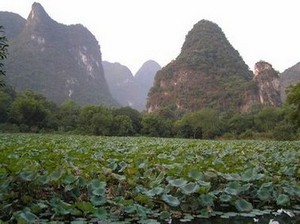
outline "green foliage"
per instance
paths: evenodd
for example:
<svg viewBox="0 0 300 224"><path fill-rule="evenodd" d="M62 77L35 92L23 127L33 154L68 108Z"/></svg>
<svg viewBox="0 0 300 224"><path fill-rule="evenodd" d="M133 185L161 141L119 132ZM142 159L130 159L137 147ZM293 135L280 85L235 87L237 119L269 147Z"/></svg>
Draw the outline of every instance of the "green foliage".
<svg viewBox="0 0 300 224"><path fill-rule="evenodd" d="M85 133L96 135L109 135L110 133L110 128L111 124L113 121L113 117L110 109L100 106L86 106L80 111L79 120L80 130L84 132Z"/></svg>
<svg viewBox="0 0 300 224"><path fill-rule="evenodd" d="M196 217L220 216L225 218L246 215L253 216L268 214L280 207L288 209L296 208L300 198L300 189L298 185L299 169L298 162L300 158L298 142L250 141L207 141L135 137L98 137L74 135L0 134L0 221L24 223L53 222L62 221L76 223L80 221L91 222L99 219L105 223L118 222L125 219L129 222L153 223L168 219L179 218L183 220L191 220Z"/></svg>
<svg viewBox="0 0 300 224"><path fill-rule="evenodd" d="M224 139L265 139L292 140L296 138L297 127L288 117L292 111L291 107L273 108L268 108L258 107L247 113L228 114L220 113L216 110L208 108L195 112L186 113L183 115L174 111L174 107L167 107L163 108L156 113L141 113L136 110L129 107L115 108L108 108L104 106L91 106L81 107L73 101L69 100L58 106L45 98L40 94L35 93L31 90L27 90L17 95L10 87L0 88L0 130L3 132L37 132L41 131L46 132L52 131L77 133L93 135L122 136L132 136L143 135L161 137L174 137L193 138L212 139L220 137Z"/></svg>
<svg viewBox="0 0 300 224"><path fill-rule="evenodd" d="M129 107L120 107L122 108L117 108L113 110L113 114L114 116L123 115L129 117L131 121L132 126L132 130L130 130L128 134L132 135L136 135L140 133L141 131L141 124L142 116L140 112L136 110Z"/></svg>
<svg viewBox="0 0 300 224"><path fill-rule="evenodd" d="M15 98L16 93L9 87L7 86L3 87L0 87L0 123L3 123L8 121L9 114L9 110L10 106L14 100Z"/></svg>
<svg viewBox="0 0 300 224"><path fill-rule="evenodd" d="M141 122L142 126L142 134L149 136L158 137L169 137L171 134L171 122L168 120L166 120L155 114L147 114L145 115L144 115Z"/></svg>
<svg viewBox="0 0 300 224"><path fill-rule="evenodd" d="M133 134L133 128L132 121L128 116L124 115L118 115L113 118L112 125L111 135L118 136L127 136L131 135L132 132Z"/></svg>
<svg viewBox="0 0 300 224"><path fill-rule="evenodd" d="M4 63L3 65L2 60L6 59L7 58L8 50L7 51L8 46L6 37L3 35L4 31L3 32L3 28L4 27L0 26L0 87L3 86L4 86L4 79L3 81L2 76L5 76L5 71L3 69Z"/></svg>
<svg viewBox="0 0 300 224"><path fill-rule="evenodd" d="M175 129L178 136L183 137L202 138L207 139L211 139L222 134L223 122L219 114L215 111L211 109L204 109L198 112L187 113L182 119L177 121L175 124Z"/></svg>
<svg viewBox="0 0 300 224"><path fill-rule="evenodd" d="M219 26L207 20L200 20L187 35L180 54L177 58L159 71L156 75L154 85L149 93L147 107L156 112L162 108L173 107L173 113L188 112L195 112L205 108L212 108L220 112L235 113L241 111L243 106L256 96L258 91L256 83L252 80L253 74L243 60L237 51L231 45Z"/></svg>
<svg viewBox="0 0 300 224"><path fill-rule="evenodd" d="M295 124L297 128L300 128L300 83L298 83L289 90L286 102L290 109L289 119Z"/></svg>
<svg viewBox="0 0 300 224"><path fill-rule="evenodd" d="M57 127L59 131L66 131L64 132L73 131L78 128L80 110L81 110L80 106L75 103L74 101L69 100L64 102L64 103L60 105L57 111L52 118L52 122L51 126L55 126Z"/></svg>
<svg viewBox="0 0 300 224"><path fill-rule="evenodd" d="M32 90L26 90L17 96L15 101L11 104L10 113L10 118L14 124L15 123L19 125L23 125L25 129L28 129L36 127L38 128L47 127L47 120L50 115L53 110L54 112L55 105L52 103L46 100L46 98L39 94L34 93Z"/></svg>

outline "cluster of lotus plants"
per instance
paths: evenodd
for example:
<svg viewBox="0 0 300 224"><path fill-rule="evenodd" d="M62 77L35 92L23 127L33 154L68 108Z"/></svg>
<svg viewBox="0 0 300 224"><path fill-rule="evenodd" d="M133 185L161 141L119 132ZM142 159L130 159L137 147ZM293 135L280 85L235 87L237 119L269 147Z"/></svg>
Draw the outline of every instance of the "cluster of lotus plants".
<svg viewBox="0 0 300 224"><path fill-rule="evenodd" d="M75 224L91 222L106 223L167 223L173 220L189 221L195 218L208 218L216 216L227 218L237 216L255 218L274 212L281 208L295 215L299 215L300 205L300 142L246 141L208 141L135 137L103 137L55 135L19 134L0 134L0 222L11 222L26 223L31 222L58 223L67 221Z"/></svg>

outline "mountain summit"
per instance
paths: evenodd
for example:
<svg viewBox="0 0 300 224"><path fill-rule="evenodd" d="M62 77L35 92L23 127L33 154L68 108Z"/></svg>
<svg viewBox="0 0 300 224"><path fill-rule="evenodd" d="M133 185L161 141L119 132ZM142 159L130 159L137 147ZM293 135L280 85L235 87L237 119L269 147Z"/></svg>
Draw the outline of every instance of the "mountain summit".
<svg viewBox="0 0 300 224"><path fill-rule="evenodd" d="M154 85L150 91L147 106L148 112L157 111L165 107L181 112L197 111L207 107L213 108L220 111L232 112L245 111L249 110L252 105L259 104L258 88L253 80L253 74L243 60L238 51L234 49L219 26L212 22L205 20L200 20L187 35L179 56L156 74Z"/></svg>
<svg viewBox="0 0 300 224"><path fill-rule="evenodd" d="M9 55L8 59L6 63L7 79L8 83L18 90L29 88L42 94L48 98L59 104L68 99L71 99L81 105L94 104L117 105L116 101L112 97L109 91L107 83L104 76L100 47L96 39L91 32L81 25L63 25L53 20L39 3L34 3L23 30L10 42Z"/></svg>
<svg viewBox="0 0 300 224"><path fill-rule="evenodd" d="M51 19L51 18L47 13L41 4L36 2L34 3L33 3L31 11L27 19L27 24L29 25L36 26L38 23L43 24L49 23L52 22L52 23L55 22L55 21Z"/></svg>
<svg viewBox="0 0 300 224"><path fill-rule="evenodd" d="M156 61L152 60L147 60L136 73L134 77L141 87L142 91L141 93L145 99L143 103L145 108L147 96L150 89L153 85L155 76L157 72L158 71L162 68L161 67Z"/></svg>

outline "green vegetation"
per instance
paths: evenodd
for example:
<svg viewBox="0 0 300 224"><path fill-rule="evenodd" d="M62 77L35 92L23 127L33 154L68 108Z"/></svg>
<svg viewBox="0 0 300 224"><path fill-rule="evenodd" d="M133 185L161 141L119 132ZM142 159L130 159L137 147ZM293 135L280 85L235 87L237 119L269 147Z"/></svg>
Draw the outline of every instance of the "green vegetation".
<svg viewBox="0 0 300 224"><path fill-rule="evenodd" d="M196 217L226 216L239 215L251 217L270 213L278 208L299 209L300 192L299 183L300 170L299 166L300 152L300 142L246 141L208 141L135 137L94 137L70 135L0 134L0 221L11 221L21 223L55 221L77 221L81 223L88 221L107 220L128 223L138 219L140 224L173 218L192 219Z"/></svg>
<svg viewBox="0 0 300 224"><path fill-rule="evenodd" d="M72 101L67 101L59 106L48 100L40 94L35 93L31 90L26 90L17 94L9 86L0 88L0 132L32 132L36 133L43 132L69 133L95 135L108 136L140 136L194 138L201 139L263 139L292 140L299 139L300 135L299 111L297 93L297 87L291 91L286 105L280 108L260 107L252 108L251 112L245 113L239 113L225 114L209 108L203 109L199 111L182 114L178 113L171 108L165 107L155 113L141 113L129 107L113 108L106 107L99 105L91 105L82 107Z"/></svg>
<svg viewBox="0 0 300 224"><path fill-rule="evenodd" d="M290 107L291 112L290 113L290 118L299 128L300 126L300 83L299 83L291 88L287 98L287 103Z"/></svg>
<svg viewBox="0 0 300 224"><path fill-rule="evenodd" d="M258 92L257 84L252 80L253 74L237 51L232 46L219 26L212 22L205 20L200 20L187 35L179 56L173 61L159 71L156 75L154 85L150 91L148 97L148 107L156 107L160 108L167 107L174 107L176 111L191 112L198 111L207 107L212 108L218 111L233 113L240 111L242 106L248 103L250 99L254 99ZM258 101L251 104L259 103Z"/></svg>
<svg viewBox="0 0 300 224"><path fill-rule="evenodd" d="M4 27L0 26L0 87L4 85L4 79L3 81L2 76L5 76L5 71L3 69L4 63L3 65L2 60L6 59L7 55L7 48L8 46L6 37L3 34L3 28Z"/></svg>

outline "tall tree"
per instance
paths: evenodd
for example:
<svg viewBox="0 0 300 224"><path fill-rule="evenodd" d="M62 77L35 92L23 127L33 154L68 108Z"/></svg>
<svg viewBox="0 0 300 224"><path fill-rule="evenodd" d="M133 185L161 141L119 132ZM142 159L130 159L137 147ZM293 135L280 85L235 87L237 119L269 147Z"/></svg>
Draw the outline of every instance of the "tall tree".
<svg viewBox="0 0 300 224"><path fill-rule="evenodd" d="M22 126L22 131L28 131L32 129L32 131L37 131L42 128L47 128L47 124L49 116L55 110L55 105L50 101L49 101L43 96L41 94L35 93L32 90L28 89L19 94L14 102L10 105L10 121L18 125Z"/></svg>
<svg viewBox="0 0 300 224"><path fill-rule="evenodd" d="M8 46L6 37L2 34L4 33L3 28L4 27L0 26L0 86L4 86L4 79L3 81L2 76L5 76L5 71L3 69L4 63L3 65L2 60L6 59L8 51L7 53L7 50Z"/></svg>

